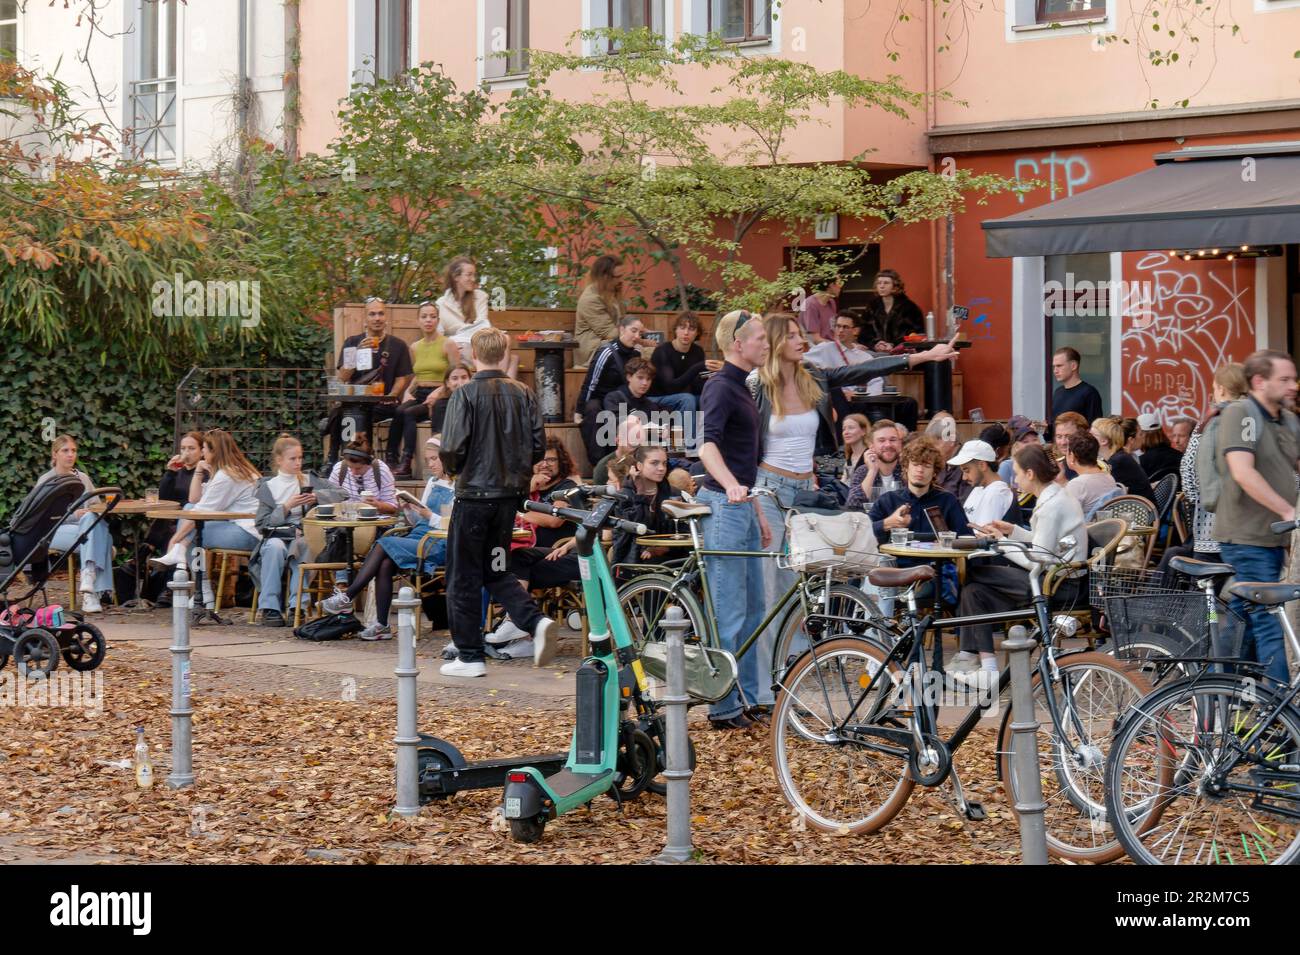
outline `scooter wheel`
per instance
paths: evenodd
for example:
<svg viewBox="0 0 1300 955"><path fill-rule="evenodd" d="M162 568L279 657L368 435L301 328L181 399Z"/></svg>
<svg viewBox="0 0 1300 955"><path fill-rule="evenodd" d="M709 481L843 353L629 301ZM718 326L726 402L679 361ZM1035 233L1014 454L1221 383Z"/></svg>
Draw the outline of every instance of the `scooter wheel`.
<svg viewBox="0 0 1300 955"><path fill-rule="evenodd" d="M667 781L659 779L666 766L666 754L660 747L657 752L657 763L656 776L646 786L647 791L658 796L665 796L667 792ZM696 752L693 742L688 739L688 761L689 769L693 772L696 768Z"/></svg>
<svg viewBox="0 0 1300 955"><path fill-rule="evenodd" d="M624 801L635 798L643 792L659 770L656 748L653 741L648 734L638 728L630 732L629 737L619 756L614 785L618 792L617 796L610 790L610 796L618 801Z"/></svg>
<svg viewBox="0 0 1300 955"><path fill-rule="evenodd" d="M528 819L513 819L509 820L512 837L515 841L522 843L535 843L541 840L545 826L545 819L530 818Z"/></svg>

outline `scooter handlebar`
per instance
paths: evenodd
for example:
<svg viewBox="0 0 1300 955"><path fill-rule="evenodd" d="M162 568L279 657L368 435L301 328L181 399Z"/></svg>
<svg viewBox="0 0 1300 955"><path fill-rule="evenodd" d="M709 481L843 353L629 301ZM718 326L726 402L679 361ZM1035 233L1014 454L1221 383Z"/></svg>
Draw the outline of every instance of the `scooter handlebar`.
<svg viewBox="0 0 1300 955"><path fill-rule="evenodd" d="M525 510L560 517L580 523L588 516L586 512L539 501L526 500L523 505ZM643 524L611 517L606 520L609 524L630 534L642 537L648 533L648 528ZM567 501L567 492L562 491L555 494L555 500ZM581 489L572 489L576 491Z"/></svg>

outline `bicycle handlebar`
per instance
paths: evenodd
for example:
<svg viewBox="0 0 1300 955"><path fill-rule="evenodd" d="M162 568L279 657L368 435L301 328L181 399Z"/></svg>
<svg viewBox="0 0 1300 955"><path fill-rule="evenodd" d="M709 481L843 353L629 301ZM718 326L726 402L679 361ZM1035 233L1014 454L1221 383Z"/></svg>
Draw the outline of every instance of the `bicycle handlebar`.
<svg viewBox="0 0 1300 955"><path fill-rule="evenodd" d="M524 510L556 516L573 523L582 524L591 516L592 511L560 506L546 502L529 500L524 502ZM552 496L553 500L568 501L573 497L581 498L581 504L586 504L588 498L595 496L610 497L626 500L626 493L610 486L602 487L592 485L555 492ZM642 536L648 534L648 528L643 524L624 520L608 513L603 523L637 536Z"/></svg>
<svg viewBox="0 0 1300 955"><path fill-rule="evenodd" d="M1272 533L1279 535L1288 533L1300 527L1300 519L1295 520L1274 522L1269 526Z"/></svg>

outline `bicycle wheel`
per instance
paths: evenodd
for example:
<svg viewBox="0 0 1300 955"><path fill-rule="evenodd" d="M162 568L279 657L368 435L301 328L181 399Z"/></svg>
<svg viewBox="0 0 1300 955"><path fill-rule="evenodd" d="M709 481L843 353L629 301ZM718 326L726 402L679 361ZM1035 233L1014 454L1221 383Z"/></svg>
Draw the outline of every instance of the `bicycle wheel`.
<svg viewBox="0 0 1300 955"><path fill-rule="evenodd" d="M1053 725L1041 675L1035 671L1033 685L1041 782L1045 806L1044 819L1049 853L1058 858L1098 863L1112 861L1124 853L1107 821L1104 786L1105 759L1113 734L1127 711L1151 690L1136 668L1125 665L1100 652L1080 652L1061 656L1057 662L1059 678L1050 684L1063 725L1059 730ZM1000 770L1013 812L1021 797L1016 786L1010 708L1004 712L998 739ZM1075 718L1066 708L1067 698Z"/></svg>
<svg viewBox="0 0 1300 955"><path fill-rule="evenodd" d="M1106 652L1122 662L1131 662L1136 665L1143 678L1153 689L1163 684L1194 675L1203 667L1190 660L1168 659L1183 656L1191 652L1195 641L1180 630L1176 633L1146 628L1125 638L1121 648L1112 642Z"/></svg>
<svg viewBox="0 0 1300 955"><path fill-rule="evenodd" d="M890 641L882 639L883 635L871 622L882 618L881 611L873 598L858 588L848 584L836 583L831 585L829 598L825 595L826 586L810 587L808 596L818 640L834 635L870 636L887 647ZM782 675L800 654L806 651L810 645L807 622L802 604L796 600L782 619L771 662L773 683L779 682Z"/></svg>
<svg viewBox="0 0 1300 955"><path fill-rule="evenodd" d="M864 725L844 724L850 713L865 718L882 695L891 696L903 672L891 664L891 679L882 679L863 700L864 690L888 657L882 649L867 641L850 636L826 640L800 658L787 672L779 689L770 728L773 765L784 798L807 823L821 830L845 834L872 833L886 824L905 804L915 785L908 773L907 747L868 733ZM906 727L907 714L886 711L887 726ZM883 751L882 743L903 751L899 754Z"/></svg>
<svg viewBox="0 0 1300 955"><path fill-rule="evenodd" d="M1244 675L1203 674L1165 687L1145 698L1119 729L1111 749L1106 774L1108 813L1124 851L1139 865L1295 864L1300 853L1300 715L1290 704L1270 718L1279 696Z"/></svg>
<svg viewBox="0 0 1300 955"><path fill-rule="evenodd" d="M705 614L694 594L683 588L673 592L674 579L665 575L647 574L638 577L619 589L619 601L629 628L631 638L639 654L648 642L665 642L666 636L661 624L669 608L675 606L681 608L690 625L684 637L687 643L696 642L708 646L715 646L712 630L706 626ZM647 675L647 697L655 701L663 696L667 689L657 680Z"/></svg>

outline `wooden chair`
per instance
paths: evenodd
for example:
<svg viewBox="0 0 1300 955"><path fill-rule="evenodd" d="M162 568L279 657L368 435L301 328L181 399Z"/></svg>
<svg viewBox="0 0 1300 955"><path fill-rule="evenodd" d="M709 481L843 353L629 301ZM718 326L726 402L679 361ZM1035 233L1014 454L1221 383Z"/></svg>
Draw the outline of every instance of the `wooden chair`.
<svg viewBox="0 0 1300 955"><path fill-rule="evenodd" d="M1180 538L1180 543L1184 544L1193 542L1195 530L1194 525L1194 505L1187 496L1185 492L1180 491L1176 496L1172 507L1173 525Z"/></svg>
<svg viewBox="0 0 1300 955"><path fill-rule="evenodd" d="M439 540L431 531L424 534L417 546L417 563L415 571L401 571L395 577L410 583L417 598L422 600L426 597L435 595L441 590L445 593L445 573L442 567L435 568L432 573L425 575L423 571L424 560L429 548ZM415 635L417 640L421 638L424 613L421 607L415 614ZM395 579L395 590L398 589Z"/></svg>
<svg viewBox="0 0 1300 955"><path fill-rule="evenodd" d="M1153 549L1158 529L1158 515L1155 505L1145 497L1134 495L1123 495L1110 501L1095 513L1096 520L1116 518L1124 520L1127 525L1126 540L1122 542L1114 558L1115 565L1141 569L1146 567Z"/></svg>
<svg viewBox="0 0 1300 955"><path fill-rule="evenodd" d="M222 607L223 597L230 570L234 570L234 577L237 582L240 566L239 561L250 562L253 551L247 550L216 548L206 548L208 556L207 571L215 582L214 593L215 609L218 613ZM258 581L254 578L252 605L249 616L249 624L256 623L257 601L259 592ZM218 555L221 559L220 570L213 575L213 571ZM235 582L230 586L232 607L234 603Z"/></svg>
<svg viewBox="0 0 1300 955"><path fill-rule="evenodd" d="M1083 561L1065 563L1052 568L1047 574L1043 584L1043 591L1051 598L1067 578L1085 569L1091 574L1094 570L1110 565L1128 531L1128 524L1121 518L1107 518L1087 525L1088 541L1087 558ZM1080 609L1062 611L1080 622L1087 637L1090 649L1094 647L1097 628L1093 619L1092 608L1089 604Z"/></svg>
<svg viewBox="0 0 1300 955"><path fill-rule="evenodd" d="M314 611L318 610L319 602L335 591L333 572L341 570L354 570L373 547L377 538L376 527L363 526L354 529L354 554L355 562L352 566L345 562L324 562L308 560L298 564L298 604L294 609L294 629L300 626L302 614L302 601L304 596L308 597ZM321 553L326 544L326 528L304 522L303 527L309 556ZM307 517L315 517L315 507L308 512ZM315 577L308 583L307 575L315 573Z"/></svg>

